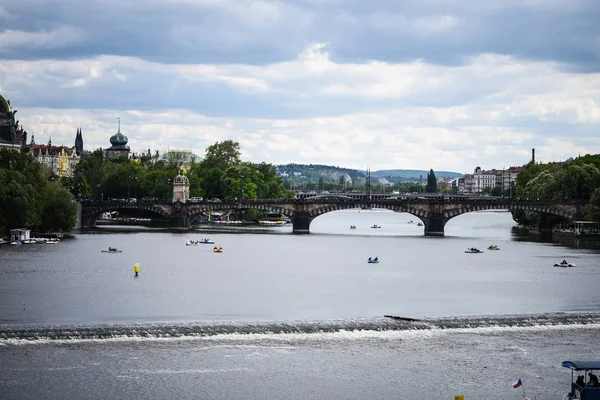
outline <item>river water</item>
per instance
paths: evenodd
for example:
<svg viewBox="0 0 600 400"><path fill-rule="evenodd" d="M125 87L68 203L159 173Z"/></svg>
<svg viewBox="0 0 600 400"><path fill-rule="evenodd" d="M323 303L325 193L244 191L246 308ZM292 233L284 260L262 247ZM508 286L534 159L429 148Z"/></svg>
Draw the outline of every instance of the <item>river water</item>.
<svg viewBox="0 0 600 400"><path fill-rule="evenodd" d="M570 373L559 365L566 359L600 359L600 262L599 251L528 240L514 233L510 214L502 212L464 214L449 221L444 238L426 238L413 215L383 211L350 210L328 213L312 221L310 235L292 235L291 226L171 232L142 229L104 229L77 235L57 245L0 246L0 398L87 398L346 399L431 398L502 399L521 398L522 389L513 389L510 382L521 377L528 397L559 399L568 388ZM211 238L224 253L214 253L211 245L185 246L186 237L193 239ZM576 268L556 268L551 265L564 259L576 264ZM101 253L109 246L121 248L122 254ZM465 254L467 246L485 250L483 254ZM413 321L390 319L385 314L417 319ZM367 259L376 255L381 263L368 265ZM486 251L490 243L500 246L500 251ZM133 264L140 265L139 277L134 278Z"/></svg>

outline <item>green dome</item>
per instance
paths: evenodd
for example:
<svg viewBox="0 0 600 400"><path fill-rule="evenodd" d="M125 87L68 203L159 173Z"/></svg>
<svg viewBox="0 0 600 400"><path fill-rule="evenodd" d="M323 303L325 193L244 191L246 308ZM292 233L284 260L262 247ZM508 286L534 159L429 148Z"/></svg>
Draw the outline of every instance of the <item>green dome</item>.
<svg viewBox="0 0 600 400"><path fill-rule="evenodd" d="M110 142L113 146L126 145L128 141L127 137L122 134L121 135L120 129L117 133L110 138Z"/></svg>

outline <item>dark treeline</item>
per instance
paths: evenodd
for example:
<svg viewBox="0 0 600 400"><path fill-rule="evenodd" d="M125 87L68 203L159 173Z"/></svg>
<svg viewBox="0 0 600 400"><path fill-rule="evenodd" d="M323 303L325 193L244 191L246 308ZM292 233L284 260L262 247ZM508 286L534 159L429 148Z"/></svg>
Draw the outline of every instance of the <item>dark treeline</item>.
<svg viewBox="0 0 600 400"><path fill-rule="evenodd" d="M515 196L519 198L535 198L564 201L577 200L588 201L587 218L600 222L600 154L596 155L587 155L574 159L570 159L563 163L535 163L529 162L518 175L515 190ZM560 220L550 215L532 212L517 211L512 213L514 219L521 224L529 226L551 226L565 221Z"/></svg>
<svg viewBox="0 0 600 400"><path fill-rule="evenodd" d="M59 180L55 180L47 167L37 162L28 154L7 149L0 149L0 234L5 235L10 229L21 228L28 228L38 232L61 231L68 231L72 229L76 222L77 205L74 196L66 190Z"/></svg>
<svg viewBox="0 0 600 400"><path fill-rule="evenodd" d="M79 163L73 176L66 185L76 197L97 200L113 198L136 198L153 197L160 200L170 200L172 196L172 182L176 175L185 174L190 182L190 197L218 198L222 199L245 198L284 198L294 196L285 189L272 164L244 162L240 159L240 147L238 143L229 140L215 143L207 148L205 158L198 163L193 158L187 161L182 152L173 151L166 154L164 159L144 155L138 160L121 159L105 161L101 150L97 150Z"/></svg>

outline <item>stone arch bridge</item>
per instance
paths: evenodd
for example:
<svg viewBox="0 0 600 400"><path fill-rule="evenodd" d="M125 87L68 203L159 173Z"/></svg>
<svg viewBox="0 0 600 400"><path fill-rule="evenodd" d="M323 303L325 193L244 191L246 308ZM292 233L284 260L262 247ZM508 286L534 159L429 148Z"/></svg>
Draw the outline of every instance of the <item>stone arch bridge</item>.
<svg viewBox="0 0 600 400"><path fill-rule="evenodd" d="M168 221L170 226L175 228L190 229L192 221L201 215L213 211L253 209L280 213L288 217L293 223L293 233L310 233L310 223L319 216L332 211L362 208L377 208L409 213L421 219L424 225L425 236L444 236L444 226L450 219L465 213L488 210L525 210L549 214L560 217L568 222L583 217L586 202L560 202L548 200L526 200L490 197L440 196L418 197L395 197L372 199L358 199L342 196L315 196L310 198L295 199L237 200L218 202L183 203L177 202L131 203L107 201L101 202L85 202L81 204L80 227L94 228L98 216L103 212L121 210L136 210L162 217Z"/></svg>

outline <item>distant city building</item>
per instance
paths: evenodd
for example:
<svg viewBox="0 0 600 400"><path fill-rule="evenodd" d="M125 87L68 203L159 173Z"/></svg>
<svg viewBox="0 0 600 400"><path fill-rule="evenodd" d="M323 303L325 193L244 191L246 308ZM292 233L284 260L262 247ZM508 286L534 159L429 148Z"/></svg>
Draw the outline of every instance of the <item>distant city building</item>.
<svg viewBox="0 0 600 400"><path fill-rule="evenodd" d="M475 169L473 174L466 174L457 180L456 185L459 193L482 193L486 188L493 189L496 187L500 187L503 192L515 186L517 175L522 169L522 167L511 167L507 169L499 170L494 169L487 171L482 170L478 165Z"/></svg>
<svg viewBox="0 0 600 400"><path fill-rule="evenodd" d="M13 110L10 104L10 101L0 95L0 148L9 148L17 150L24 148L26 146L27 136L27 132L23 130L22 126L19 125L19 121L14 119L17 110Z"/></svg>
<svg viewBox="0 0 600 400"><path fill-rule="evenodd" d="M117 133L110 138L111 147L105 150L105 158L111 160L121 158L128 158L130 150L129 146L127 146L128 140L126 136L121 133L120 128L120 118L118 124L118 129Z"/></svg>
<svg viewBox="0 0 600 400"><path fill-rule="evenodd" d="M72 177L75 169L80 160L83 153L83 142L81 130L77 129L75 144L73 147L61 146L52 146L50 138L47 145L36 145L33 134L30 143L28 146L28 153L32 155L38 162L47 166L54 175L62 177ZM78 148L82 149L78 152Z"/></svg>

